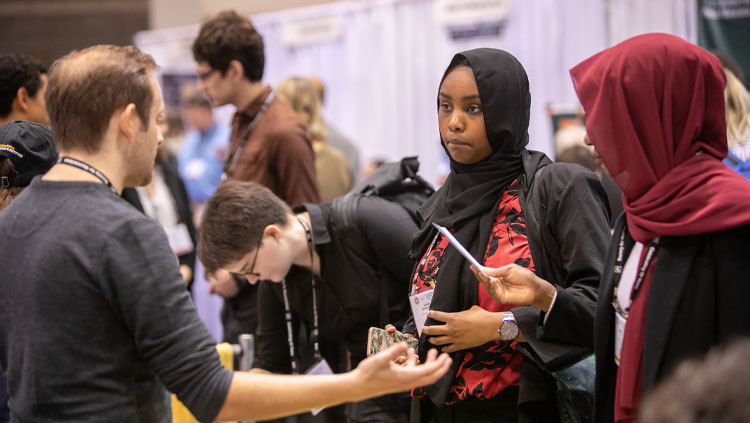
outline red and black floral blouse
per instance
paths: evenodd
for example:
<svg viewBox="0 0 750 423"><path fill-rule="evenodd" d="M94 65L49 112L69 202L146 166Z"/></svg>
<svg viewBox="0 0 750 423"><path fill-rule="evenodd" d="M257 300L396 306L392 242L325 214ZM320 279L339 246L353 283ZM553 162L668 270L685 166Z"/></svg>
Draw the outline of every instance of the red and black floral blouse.
<svg viewBox="0 0 750 423"><path fill-rule="evenodd" d="M493 341L467 352L460 366L446 401L446 406L471 398L480 399L488 399L497 395L508 386L515 386L519 385L522 356L516 349L516 342ZM526 227L518 198L518 184L516 179L508 188L501 199L490 235L483 262L487 267L499 267L512 263L534 270L534 266L526 237ZM449 241L440 235L425 254L423 264L419 266L412 281L412 293L418 293L435 288L435 281L441 260ZM498 312L510 310L516 306L498 304L490 295L482 284L478 284L478 305L487 311ZM416 390L413 394L421 396L420 390Z"/></svg>

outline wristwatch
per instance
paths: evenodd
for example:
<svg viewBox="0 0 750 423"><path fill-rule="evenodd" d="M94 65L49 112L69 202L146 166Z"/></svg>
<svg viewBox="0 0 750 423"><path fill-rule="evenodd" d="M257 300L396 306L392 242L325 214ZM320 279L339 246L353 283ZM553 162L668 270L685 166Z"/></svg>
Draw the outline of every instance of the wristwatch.
<svg viewBox="0 0 750 423"><path fill-rule="evenodd" d="M514 340L518 337L519 331L518 325L512 312L503 312L503 320L498 331L503 341L510 341Z"/></svg>

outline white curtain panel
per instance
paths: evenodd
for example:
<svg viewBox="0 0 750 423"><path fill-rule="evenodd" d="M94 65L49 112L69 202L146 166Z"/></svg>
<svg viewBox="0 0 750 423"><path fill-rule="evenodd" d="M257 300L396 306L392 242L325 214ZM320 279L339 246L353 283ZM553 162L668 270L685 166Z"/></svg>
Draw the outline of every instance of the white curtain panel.
<svg viewBox="0 0 750 423"><path fill-rule="evenodd" d="M608 28L608 45L613 45L633 36L645 33L656 32L670 33L697 44L697 6L698 0L607 0Z"/></svg>

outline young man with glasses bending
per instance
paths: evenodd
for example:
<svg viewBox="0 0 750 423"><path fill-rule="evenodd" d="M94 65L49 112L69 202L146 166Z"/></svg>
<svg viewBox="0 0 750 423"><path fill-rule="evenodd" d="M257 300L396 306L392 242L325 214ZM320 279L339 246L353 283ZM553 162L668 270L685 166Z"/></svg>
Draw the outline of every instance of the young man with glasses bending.
<svg viewBox="0 0 750 423"><path fill-rule="evenodd" d="M408 282L415 263L408 257L412 236L418 228L408 212L400 205L375 196L360 196L356 201L354 211L346 218L336 211L335 202L320 205L304 204L292 210L269 190L257 184L231 181L221 185L207 204L201 225L198 254L208 271L227 270L253 284L259 281L258 322L254 371L276 373L302 373L311 369L320 369L322 357L336 373L346 369L346 357L340 354L340 344L349 352L352 368L365 358L369 327L382 327L387 323L402 324L409 315ZM406 395L390 395L348 405L346 412L349 422L409 422L410 398ZM305 342L314 353L311 359L300 342ZM295 337L301 331L305 336Z"/></svg>

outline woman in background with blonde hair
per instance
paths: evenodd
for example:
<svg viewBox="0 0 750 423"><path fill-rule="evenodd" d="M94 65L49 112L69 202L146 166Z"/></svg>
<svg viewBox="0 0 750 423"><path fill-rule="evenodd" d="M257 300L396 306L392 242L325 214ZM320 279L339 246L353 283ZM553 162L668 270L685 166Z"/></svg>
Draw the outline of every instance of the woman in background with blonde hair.
<svg viewBox="0 0 750 423"><path fill-rule="evenodd" d="M276 88L276 95L290 105L297 113L307 128L314 149L316 174L322 202L328 202L339 196L345 194L351 189L352 183L345 158L342 152L325 144L326 136L326 127L322 115L322 107L319 96L315 88L306 78L292 77L281 81Z"/></svg>
<svg viewBox="0 0 750 423"><path fill-rule="evenodd" d="M725 163L733 169L750 180L750 94L736 75L729 68L724 67L724 73L726 77L726 86L724 91L727 132L727 138L729 150Z"/></svg>

